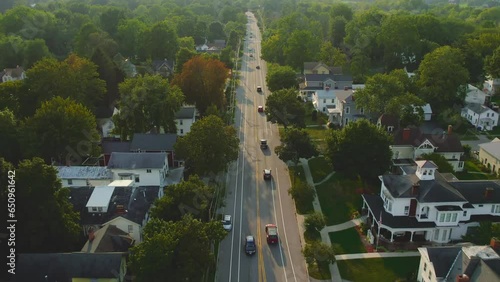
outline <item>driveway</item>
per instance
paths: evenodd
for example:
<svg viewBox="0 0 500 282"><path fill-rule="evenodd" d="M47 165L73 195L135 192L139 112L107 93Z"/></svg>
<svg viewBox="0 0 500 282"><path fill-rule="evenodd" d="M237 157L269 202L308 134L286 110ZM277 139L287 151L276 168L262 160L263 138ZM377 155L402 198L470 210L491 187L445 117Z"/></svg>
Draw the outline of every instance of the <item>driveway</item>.
<svg viewBox="0 0 500 282"><path fill-rule="evenodd" d="M486 143L490 142L492 140L488 139L485 135L476 135L479 139L480 140L462 141L461 142L462 145L467 145L471 146L473 152L474 151L479 151L479 144Z"/></svg>

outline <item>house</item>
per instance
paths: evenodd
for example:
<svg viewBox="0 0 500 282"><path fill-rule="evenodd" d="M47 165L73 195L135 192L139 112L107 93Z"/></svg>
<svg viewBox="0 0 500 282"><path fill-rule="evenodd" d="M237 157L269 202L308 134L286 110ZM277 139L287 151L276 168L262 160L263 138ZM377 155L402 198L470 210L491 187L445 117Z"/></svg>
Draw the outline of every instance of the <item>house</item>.
<svg viewBox="0 0 500 282"><path fill-rule="evenodd" d="M100 145L101 147L104 158L103 163L102 165L107 166L112 153L115 152L130 152L130 150L131 142L125 142L114 140L103 140Z"/></svg>
<svg viewBox="0 0 500 282"><path fill-rule="evenodd" d="M195 48L197 52L212 53L213 53L217 54L221 52L221 50L225 48L226 47L226 43L225 40L214 40L213 43L208 43L206 39L205 42L206 43L196 46Z"/></svg>
<svg viewBox="0 0 500 282"><path fill-rule="evenodd" d="M437 247L417 248L421 256L417 277L417 281L427 282L450 281L464 282L475 281L500 281L500 256L489 246L478 246L468 244L445 247Z"/></svg>
<svg viewBox="0 0 500 282"><path fill-rule="evenodd" d="M60 166L56 167L57 171L58 171L57 176L61 181L63 187L73 187L92 186L96 186L107 185L112 182L113 178L112 172L106 167L100 166Z"/></svg>
<svg viewBox="0 0 500 282"><path fill-rule="evenodd" d="M344 72L342 72L342 67L331 67L321 62L304 62L304 74L331 74L340 75Z"/></svg>
<svg viewBox="0 0 500 282"><path fill-rule="evenodd" d="M173 61L170 61L166 59L162 60L154 60L152 63L153 74L158 74L165 78L168 78L172 76L175 72L175 65Z"/></svg>
<svg viewBox="0 0 500 282"><path fill-rule="evenodd" d="M26 76L25 72L23 68L19 66L15 67L17 68L7 68L0 72L0 76L3 83L4 82L11 81L22 80L26 78Z"/></svg>
<svg viewBox="0 0 500 282"><path fill-rule="evenodd" d="M113 179L122 180L133 180L137 186L156 186L163 187L165 183L165 179L167 175L169 167L167 157L167 153L163 152L162 153L144 152L112 152L107 168L113 172Z"/></svg>
<svg viewBox="0 0 500 282"><path fill-rule="evenodd" d="M484 82L483 87L484 88L483 91L488 94L491 95L495 95L493 94L497 93L498 89L500 89L500 78L494 78L488 77L486 81Z"/></svg>
<svg viewBox="0 0 500 282"><path fill-rule="evenodd" d="M461 116L465 118L476 128L480 130L491 130L498 125L498 120L499 114L493 110L481 104L467 104L462 110Z"/></svg>
<svg viewBox="0 0 500 282"><path fill-rule="evenodd" d="M129 78L136 77L138 73L136 67L129 59L124 57L119 53L113 57L113 61L116 65L125 75L125 76Z"/></svg>
<svg viewBox="0 0 500 282"><path fill-rule="evenodd" d="M500 138L496 138L490 142L486 143L479 144L479 161L483 164L494 173L500 174Z"/></svg>
<svg viewBox="0 0 500 282"><path fill-rule="evenodd" d="M385 131L389 133L392 133L396 131L399 127L399 121L395 116L386 114L382 114L378 119L377 122L377 126L381 128Z"/></svg>
<svg viewBox="0 0 500 282"><path fill-rule="evenodd" d="M146 133L137 133L133 135L132 141L130 147L130 151L135 152L163 152L167 153L168 157L168 165L173 168L175 157L174 150L174 146L177 140L177 135L168 133L167 134L163 133L162 134L154 133L150 134Z"/></svg>
<svg viewBox="0 0 500 282"><path fill-rule="evenodd" d="M484 105L487 101L487 97L489 100L490 95L486 93L478 88L468 83L467 87L465 101L466 104L479 104Z"/></svg>
<svg viewBox="0 0 500 282"><path fill-rule="evenodd" d="M438 134L428 133L424 133L418 128L414 127L401 129L396 132L395 131L393 144L390 147L393 153L393 163L396 165L401 162L406 163L406 160L416 160L423 154L435 153L443 156L452 166L455 171L462 171L464 167L464 163L463 159L464 151L458 135L452 132L452 127L449 125L448 130Z"/></svg>
<svg viewBox="0 0 500 282"><path fill-rule="evenodd" d="M304 77L304 82L299 87L301 95L306 99L311 100L312 95L319 90L325 90L330 89L334 90L341 89L347 90L352 89L352 77L345 75L323 74L305 74Z"/></svg>
<svg viewBox="0 0 500 282"><path fill-rule="evenodd" d="M130 233L125 232L113 225L109 224L103 226L103 228L89 234L89 238L80 252L87 253L97 253L120 252L128 252L131 247L135 245L135 240L128 234Z"/></svg>
<svg viewBox="0 0 500 282"><path fill-rule="evenodd" d="M428 103L423 106L421 106L423 113L424 122L425 121L430 121L432 118L432 109L429 103ZM416 110L415 111L416 113Z"/></svg>
<svg viewBox="0 0 500 282"><path fill-rule="evenodd" d="M107 213L115 187L113 186L98 186L94 188L94 189L89 200L88 200L86 207L89 213L93 213L98 214Z"/></svg>
<svg viewBox="0 0 500 282"><path fill-rule="evenodd" d="M176 118L177 136L183 136L190 132L191 127L194 122L196 121L196 117L197 113L196 108L193 106L184 106L177 112L175 118Z"/></svg>
<svg viewBox="0 0 500 282"><path fill-rule="evenodd" d="M47 253L25 254L18 254L16 264L16 275L13 276L13 282L41 282L46 281L50 282L93 281L122 282L126 281L127 270L126 253L112 252L114 253Z"/></svg>
<svg viewBox="0 0 500 282"><path fill-rule="evenodd" d="M143 226L142 222L138 223L127 218L123 216L117 216L106 222L102 224L103 228L98 230L99 231L105 228L112 226L117 229L127 234L127 236L131 237L136 244L142 242L142 228L145 224Z"/></svg>
<svg viewBox="0 0 500 282"><path fill-rule="evenodd" d="M335 113L341 114L342 108L341 110L341 105L337 104L338 100L336 99L337 91L328 87L323 90L318 90L314 92L311 97L312 103L315 109L320 112L331 115Z"/></svg>
<svg viewBox="0 0 500 282"><path fill-rule="evenodd" d="M111 107L104 105L105 106L98 107L96 111L96 118L98 129L99 132L102 138L114 137L118 137L117 135L111 134L112 131L115 127L113 120L113 116L117 115L120 111L115 107Z"/></svg>
<svg viewBox="0 0 500 282"><path fill-rule="evenodd" d="M466 234L469 227L479 226L480 221L500 222L500 185L494 181L449 181L437 171L438 167L431 161L415 161L416 166L400 166L400 174L388 174L380 176L381 184L381 190L379 195L363 194L363 212L368 215L367 224L372 227L368 236L373 244L376 239L378 244L391 249L405 248L413 249L423 244L445 244L455 240L461 240L462 236Z"/></svg>
<svg viewBox="0 0 500 282"><path fill-rule="evenodd" d="M355 102L355 90L339 90L338 93L337 98L342 106L342 110L341 123L342 126L346 126L348 123L357 121L359 119L368 119L371 123L376 118L370 113L364 110L364 108L360 108L356 107Z"/></svg>

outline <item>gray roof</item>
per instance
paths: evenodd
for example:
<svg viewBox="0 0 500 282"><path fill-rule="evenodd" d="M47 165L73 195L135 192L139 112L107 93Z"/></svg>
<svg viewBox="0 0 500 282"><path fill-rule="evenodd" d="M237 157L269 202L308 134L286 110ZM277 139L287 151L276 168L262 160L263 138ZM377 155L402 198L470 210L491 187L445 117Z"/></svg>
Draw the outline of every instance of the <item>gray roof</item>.
<svg viewBox="0 0 500 282"><path fill-rule="evenodd" d="M489 154L498 159L500 159L500 142L495 140L497 140L497 138L492 141L487 143L485 143L479 144L479 147Z"/></svg>
<svg viewBox="0 0 500 282"><path fill-rule="evenodd" d="M461 251L462 247L435 247L431 248L426 248L429 258L430 262L433 264L436 277L445 277L449 271L453 264L456 258Z"/></svg>
<svg viewBox="0 0 500 282"><path fill-rule="evenodd" d="M18 254L16 274L13 281L25 282L28 281L47 281L70 282L74 277L83 278L116 278L116 275L120 273L120 269L125 253L99 253L95 254L89 253L41 253L39 254Z"/></svg>
<svg viewBox="0 0 500 282"><path fill-rule="evenodd" d="M352 76L346 75L342 75L324 74L306 74L305 76L305 80L308 81L325 81L329 79L331 79L335 81L353 81Z"/></svg>
<svg viewBox="0 0 500 282"><path fill-rule="evenodd" d="M131 142L110 141L102 141L101 143L101 147L104 154L110 154L114 152L130 152L130 150Z"/></svg>
<svg viewBox="0 0 500 282"><path fill-rule="evenodd" d="M112 179L112 173L107 167L101 166L59 166L55 168L58 170L58 177L61 179Z"/></svg>
<svg viewBox="0 0 500 282"><path fill-rule="evenodd" d="M481 104L471 103L466 105L465 108L467 108L478 114L484 113L485 112L489 110L492 110L487 107Z"/></svg>
<svg viewBox="0 0 500 282"><path fill-rule="evenodd" d="M173 151L177 138L177 134L154 134L136 133L133 137L130 148L131 151Z"/></svg>
<svg viewBox="0 0 500 282"><path fill-rule="evenodd" d="M193 119L195 115L196 111L196 108L194 107L182 107L176 114L176 119Z"/></svg>
<svg viewBox="0 0 500 282"><path fill-rule="evenodd" d="M473 204L490 203L500 203L500 185L493 181L464 181L462 182L458 181L450 183L456 190L460 192L467 201ZM487 187L488 188L492 188L493 190L489 197L485 197Z"/></svg>
<svg viewBox="0 0 500 282"><path fill-rule="evenodd" d="M167 153L130 152L131 153L116 152L112 152L108 165L108 169L142 169L161 168L165 165Z"/></svg>

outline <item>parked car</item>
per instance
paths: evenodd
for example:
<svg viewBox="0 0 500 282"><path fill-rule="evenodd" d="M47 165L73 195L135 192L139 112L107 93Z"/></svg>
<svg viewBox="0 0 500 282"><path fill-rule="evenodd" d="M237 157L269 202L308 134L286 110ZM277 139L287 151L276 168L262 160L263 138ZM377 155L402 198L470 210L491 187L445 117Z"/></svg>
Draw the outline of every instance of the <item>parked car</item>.
<svg viewBox="0 0 500 282"><path fill-rule="evenodd" d="M260 148L263 149L268 149L268 147L267 140L265 139L261 139L260 142Z"/></svg>
<svg viewBox="0 0 500 282"><path fill-rule="evenodd" d="M272 169L264 169L263 172L263 176L264 180L270 180L272 179L271 170Z"/></svg>
<svg viewBox="0 0 500 282"><path fill-rule="evenodd" d="M270 244L274 244L278 243L278 237L277 226L274 224L268 224L265 226L266 238L268 243Z"/></svg>
<svg viewBox="0 0 500 282"><path fill-rule="evenodd" d="M260 69L260 66L256 66L256 69Z"/></svg>
<svg viewBox="0 0 500 282"><path fill-rule="evenodd" d="M223 226L223 228L227 231L231 231L232 229L232 219L231 215L224 215L222 222Z"/></svg>
<svg viewBox="0 0 500 282"><path fill-rule="evenodd" d="M244 245L245 253L248 255L252 255L256 253L256 249L255 238L251 235L247 236L246 236Z"/></svg>
<svg viewBox="0 0 500 282"><path fill-rule="evenodd" d="M257 92L262 92L262 87L261 86L257 86Z"/></svg>
<svg viewBox="0 0 500 282"><path fill-rule="evenodd" d="M258 111L259 113L264 112L263 106L258 106Z"/></svg>

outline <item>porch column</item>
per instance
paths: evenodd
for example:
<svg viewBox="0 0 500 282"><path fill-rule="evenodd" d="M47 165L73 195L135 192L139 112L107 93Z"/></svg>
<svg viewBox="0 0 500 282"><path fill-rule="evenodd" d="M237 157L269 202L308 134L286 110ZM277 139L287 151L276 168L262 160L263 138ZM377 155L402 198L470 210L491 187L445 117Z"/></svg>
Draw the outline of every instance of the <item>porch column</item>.
<svg viewBox="0 0 500 282"><path fill-rule="evenodd" d="M363 203L362 209L365 209L366 205L366 202L364 200Z"/></svg>
<svg viewBox="0 0 500 282"><path fill-rule="evenodd" d="M411 231L410 243L411 242L413 242L413 239L414 231Z"/></svg>
<svg viewBox="0 0 500 282"><path fill-rule="evenodd" d="M392 243L394 241L393 238L394 233L395 232L391 231L391 238L390 242Z"/></svg>

